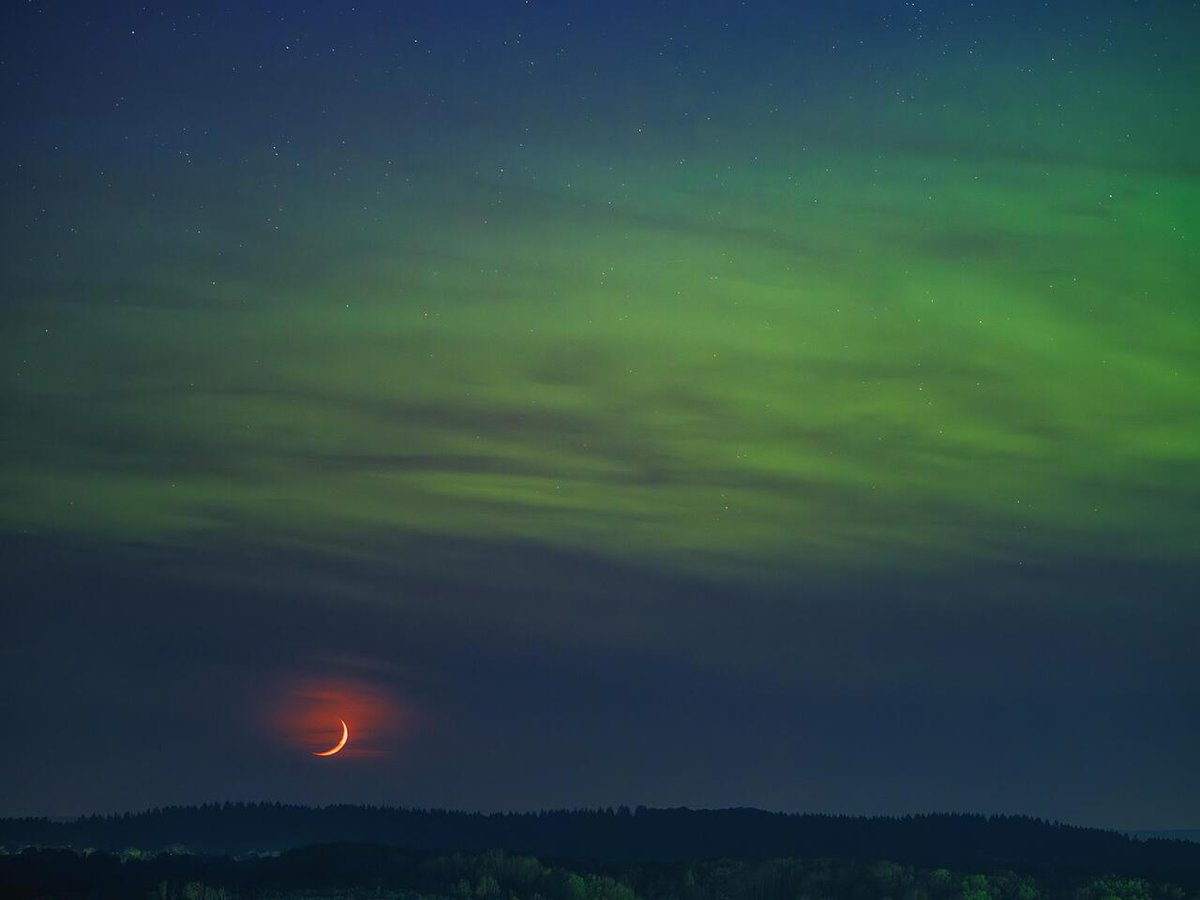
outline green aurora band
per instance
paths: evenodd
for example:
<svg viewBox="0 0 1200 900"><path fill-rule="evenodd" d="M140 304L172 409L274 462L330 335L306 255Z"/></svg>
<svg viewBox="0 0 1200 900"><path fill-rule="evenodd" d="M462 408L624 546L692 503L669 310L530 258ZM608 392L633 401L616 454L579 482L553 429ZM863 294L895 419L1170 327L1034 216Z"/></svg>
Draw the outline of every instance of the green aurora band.
<svg viewBox="0 0 1200 900"><path fill-rule="evenodd" d="M1200 265L1195 246L1200 190L1193 158L1196 118L1183 91L1155 88L1152 71L1111 73L1083 51L1073 62L1032 46L1018 60L1000 43L974 67L928 69L903 84L862 78L804 113L780 112L748 85L730 87L703 122L689 117L686 92L659 84L629 108L596 116L537 108L518 122L432 121L424 133L291 148L201 146L186 165L124 158L99 178L81 157L28 159L24 177L39 188L12 213L3 329L5 428L1 516L7 532L170 545L211 538L302 546L342 555L402 553L407 539L521 540L669 570L774 580L823 569L931 570L1052 557L1185 560L1194 552L1200 506Z"/></svg>

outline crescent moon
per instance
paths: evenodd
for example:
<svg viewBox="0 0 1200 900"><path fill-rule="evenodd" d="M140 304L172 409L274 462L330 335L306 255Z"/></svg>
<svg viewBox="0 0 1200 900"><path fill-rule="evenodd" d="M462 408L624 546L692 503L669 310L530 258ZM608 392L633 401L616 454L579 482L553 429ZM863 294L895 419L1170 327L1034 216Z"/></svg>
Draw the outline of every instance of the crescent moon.
<svg viewBox="0 0 1200 900"><path fill-rule="evenodd" d="M348 731L348 727L344 720L340 720L343 730L342 736L334 746L328 750L319 752L313 751L312 755L320 757L329 757L334 755L341 751L347 743L349 735Z"/></svg>

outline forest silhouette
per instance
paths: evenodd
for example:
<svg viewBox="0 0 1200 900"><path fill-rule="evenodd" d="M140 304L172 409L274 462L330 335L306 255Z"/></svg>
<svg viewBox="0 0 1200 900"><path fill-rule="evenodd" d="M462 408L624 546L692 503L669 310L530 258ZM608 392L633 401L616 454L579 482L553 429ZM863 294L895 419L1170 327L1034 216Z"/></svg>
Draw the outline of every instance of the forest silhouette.
<svg viewBox="0 0 1200 900"><path fill-rule="evenodd" d="M488 814L356 806L307 807L276 804L225 803L59 821L28 819L0 819L0 887L6 896L178 896L190 884L195 896L300 896L270 892L324 888L335 891L378 890L379 896L434 897L444 900L864 900L875 897L897 900L1176 900L1200 895L1200 843L1171 840L1138 840L1122 834L1022 817L943 814L872 818L771 813L752 809L705 810L628 808Z"/></svg>

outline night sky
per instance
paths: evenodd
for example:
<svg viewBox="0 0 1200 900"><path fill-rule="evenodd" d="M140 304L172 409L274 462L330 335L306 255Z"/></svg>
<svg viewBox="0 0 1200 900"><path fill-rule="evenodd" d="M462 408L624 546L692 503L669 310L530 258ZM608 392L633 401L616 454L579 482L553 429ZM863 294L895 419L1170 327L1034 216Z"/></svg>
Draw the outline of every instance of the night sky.
<svg viewBox="0 0 1200 900"><path fill-rule="evenodd" d="M0 25L0 815L105 812L202 801L362 802L491 810L631 804L733 806L834 813L1011 812L1112 828L1200 826L1200 171L1200 4L1191 2L546 0L188 5L9 1ZM344 752L317 759L339 737L342 718L351 732Z"/></svg>

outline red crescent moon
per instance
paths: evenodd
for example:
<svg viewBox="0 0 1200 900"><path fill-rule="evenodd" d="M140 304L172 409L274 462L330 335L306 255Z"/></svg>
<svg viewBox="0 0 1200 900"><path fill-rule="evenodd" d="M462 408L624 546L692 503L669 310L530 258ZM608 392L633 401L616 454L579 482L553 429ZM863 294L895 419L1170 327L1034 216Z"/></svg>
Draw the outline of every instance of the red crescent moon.
<svg viewBox="0 0 1200 900"><path fill-rule="evenodd" d="M339 719L342 725L343 731L342 735L338 742L329 750L317 752L312 752L312 755L320 757L329 757L334 755L341 751L347 743L349 735L348 727L344 720Z"/></svg>

